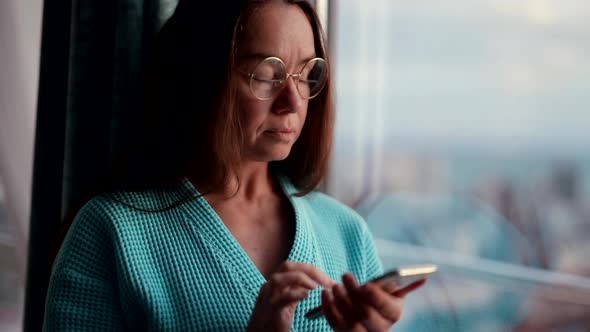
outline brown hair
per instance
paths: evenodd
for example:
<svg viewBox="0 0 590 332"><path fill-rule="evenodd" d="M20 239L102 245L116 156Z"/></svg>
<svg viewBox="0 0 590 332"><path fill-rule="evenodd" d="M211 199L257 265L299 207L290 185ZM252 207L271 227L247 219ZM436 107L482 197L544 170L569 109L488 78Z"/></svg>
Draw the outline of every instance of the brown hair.
<svg viewBox="0 0 590 332"><path fill-rule="evenodd" d="M140 119L129 131L125 141L118 143L120 152L105 176L99 180L69 208L59 230L54 239L48 264L51 265L78 210L95 194L119 191L138 191L176 186L184 177L197 184L202 194L222 189L229 181L240 158L241 134L235 86L230 80L235 48L237 27L246 22L250 13L271 1L282 1L299 6L307 16L313 30L316 55L323 58L329 63L324 34L312 5L306 0L251 0L209 1L205 7L196 0L181 0L171 18L166 22L158 34L146 84L144 106L134 115ZM271 167L289 178L302 195L309 193L321 183L326 173L331 149L334 118L331 81L329 77L321 93L309 101L307 117L302 132L285 160L272 162ZM190 195L162 210L172 208L194 198ZM148 212L157 212L137 207L130 207Z"/></svg>
<svg viewBox="0 0 590 332"><path fill-rule="evenodd" d="M272 1L282 1L299 6L307 16L313 29L316 55L323 58L329 63L324 34L312 5L306 0L247 0L213 1L181 0L175 12L159 32L146 86L144 107L136 116L142 119L129 129L126 142L118 142L123 146L104 179L80 198L68 211L54 242L49 264L51 265L77 212L88 199L97 194L118 191L138 191L176 186L184 177L199 185L201 193L218 190L228 183L241 156L240 145L241 135L235 90L231 77L237 29L255 9ZM331 81L329 76L325 86L319 95L309 101L307 118L300 136L285 160L272 162L271 167L289 178L299 191L299 195L304 195L315 189L323 179L327 171L332 142L334 116ZM166 208L172 208L195 197L185 198Z"/></svg>
<svg viewBox="0 0 590 332"><path fill-rule="evenodd" d="M227 1L216 4L209 2L205 5L195 0L181 0L176 10L160 31L156 45L155 57L147 90L145 114L140 115L144 122L135 137L139 138L128 151L122 172L118 172L119 189L140 189L175 185L182 178L186 177L198 185L201 192L219 190L229 182L241 157L241 133L235 85L230 81L239 30L255 9L276 0L249 0ZM327 171L332 142L334 116L331 81L329 76L325 86L319 95L309 101L307 118L300 136L285 160L272 162L271 167L288 177L303 195L315 189L323 179ZM314 35L316 55L328 61L324 34L317 15L311 4L304 0L280 0L299 6L309 19ZM200 19L207 14L208 20Z"/></svg>

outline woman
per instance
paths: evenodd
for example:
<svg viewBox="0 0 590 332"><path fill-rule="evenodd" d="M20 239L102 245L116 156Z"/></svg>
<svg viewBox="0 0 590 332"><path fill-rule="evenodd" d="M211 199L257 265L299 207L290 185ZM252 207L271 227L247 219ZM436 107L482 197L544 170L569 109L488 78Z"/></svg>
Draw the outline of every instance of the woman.
<svg viewBox="0 0 590 332"><path fill-rule="evenodd" d="M184 0L160 32L147 116L152 139L143 144L151 150L132 158L141 161L126 178L132 184L117 191L96 196L79 211L54 265L47 301L45 328L49 330L175 330L322 331L332 329L346 331L386 331L400 318L404 295L422 283L389 293L370 283L360 287L356 280L367 281L383 272L370 234L359 215L325 195L313 191L325 175L331 142L333 119L326 50L322 31L312 7L306 1L234 1L204 6L195 0ZM325 319L308 320L303 314L321 303Z"/></svg>

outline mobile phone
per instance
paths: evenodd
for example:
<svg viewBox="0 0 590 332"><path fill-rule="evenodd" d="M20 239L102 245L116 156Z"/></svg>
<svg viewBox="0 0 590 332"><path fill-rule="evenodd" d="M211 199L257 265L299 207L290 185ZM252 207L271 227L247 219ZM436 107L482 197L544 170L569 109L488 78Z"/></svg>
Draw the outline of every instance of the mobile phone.
<svg viewBox="0 0 590 332"><path fill-rule="evenodd" d="M433 273L437 270L437 266L433 264L422 264L418 265L414 265L402 266L389 271L376 278L373 279L367 282L375 282L387 291L391 292L397 289L401 289L408 286L414 282L425 278ZM316 308L312 309L305 314L305 317L309 319L315 319L321 317L323 313L320 305Z"/></svg>

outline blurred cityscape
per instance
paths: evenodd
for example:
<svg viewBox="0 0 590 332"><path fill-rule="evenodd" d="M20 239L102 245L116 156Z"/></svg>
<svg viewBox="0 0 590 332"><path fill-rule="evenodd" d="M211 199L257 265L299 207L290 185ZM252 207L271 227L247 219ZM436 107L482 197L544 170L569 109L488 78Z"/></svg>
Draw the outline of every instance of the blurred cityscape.
<svg viewBox="0 0 590 332"><path fill-rule="evenodd" d="M354 172L354 165L359 161L345 150L335 152L329 190L334 196L354 207L388 193L420 193L424 195L438 194L473 198L492 208L515 227L535 248L535 253L540 259L538 263L542 268L590 276L590 263L584 267L585 256L590 253L590 244L587 240L590 236L590 156L580 156L576 159L561 159L523 153L513 156L494 155L485 151L452 153L448 151L421 153L415 150L405 153L388 152L378 160L383 164L378 175L373 164L365 162L365 172ZM349 165L344 168L337 165Z"/></svg>
<svg viewBox="0 0 590 332"><path fill-rule="evenodd" d="M388 150L378 156L372 155L369 144L362 149L363 160L351 153L356 143L342 139L335 153L328 188L330 193L353 207L365 217L376 238L393 242L415 245L414 252L422 248L435 250L443 255L465 255L476 258L463 267L441 272L434 285L426 287L426 295L420 296L410 306L414 311L401 330L422 331L589 331L590 301L577 302L566 291L560 292L560 281L570 279L569 275L583 277L574 283L590 295L590 265L586 258L590 252L590 155L566 155L555 152L534 150L506 153L512 149L466 148L400 146L394 143L387 144ZM407 259L417 255L386 251L384 256L395 256L394 260L383 259L391 268L402 263L421 263L429 258L428 254L418 255L416 260ZM507 267L489 269L474 275L469 270L485 263L486 259L511 264ZM427 324L424 315L435 315L438 323ZM548 298L542 295L551 289L559 295ZM518 275L519 267L532 268ZM504 274L501 279L493 279L497 274ZM506 314L509 307L513 314Z"/></svg>

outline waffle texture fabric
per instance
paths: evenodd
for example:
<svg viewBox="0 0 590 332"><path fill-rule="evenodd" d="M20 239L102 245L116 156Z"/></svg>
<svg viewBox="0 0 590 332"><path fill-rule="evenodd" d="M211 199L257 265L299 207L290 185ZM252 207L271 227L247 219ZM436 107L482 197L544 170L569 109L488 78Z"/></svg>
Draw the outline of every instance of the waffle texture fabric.
<svg viewBox="0 0 590 332"><path fill-rule="evenodd" d="M67 235L53 268L47 296L44 331L116 331L131 330L154 331L245 331L260 288L266 280L205 199L201 197L190 181L184 180L178 187L163 191L128 192L94 197L80 211ZM338 281L345 272L352 272L361 282L373 278L383 271L370 233L361 217L351 209L322 193L313 192L302 197L293 196L298 190L284 177L277 176L281 187L291 203L295 214L296 230L288 260L312 264ZM291 331L332 331L325 319L307 320L303 314L321 303L319 288L297 306ZM146 212L137 209L158 210L191 196L195 197L171 209L160 212Z"/></svg>

